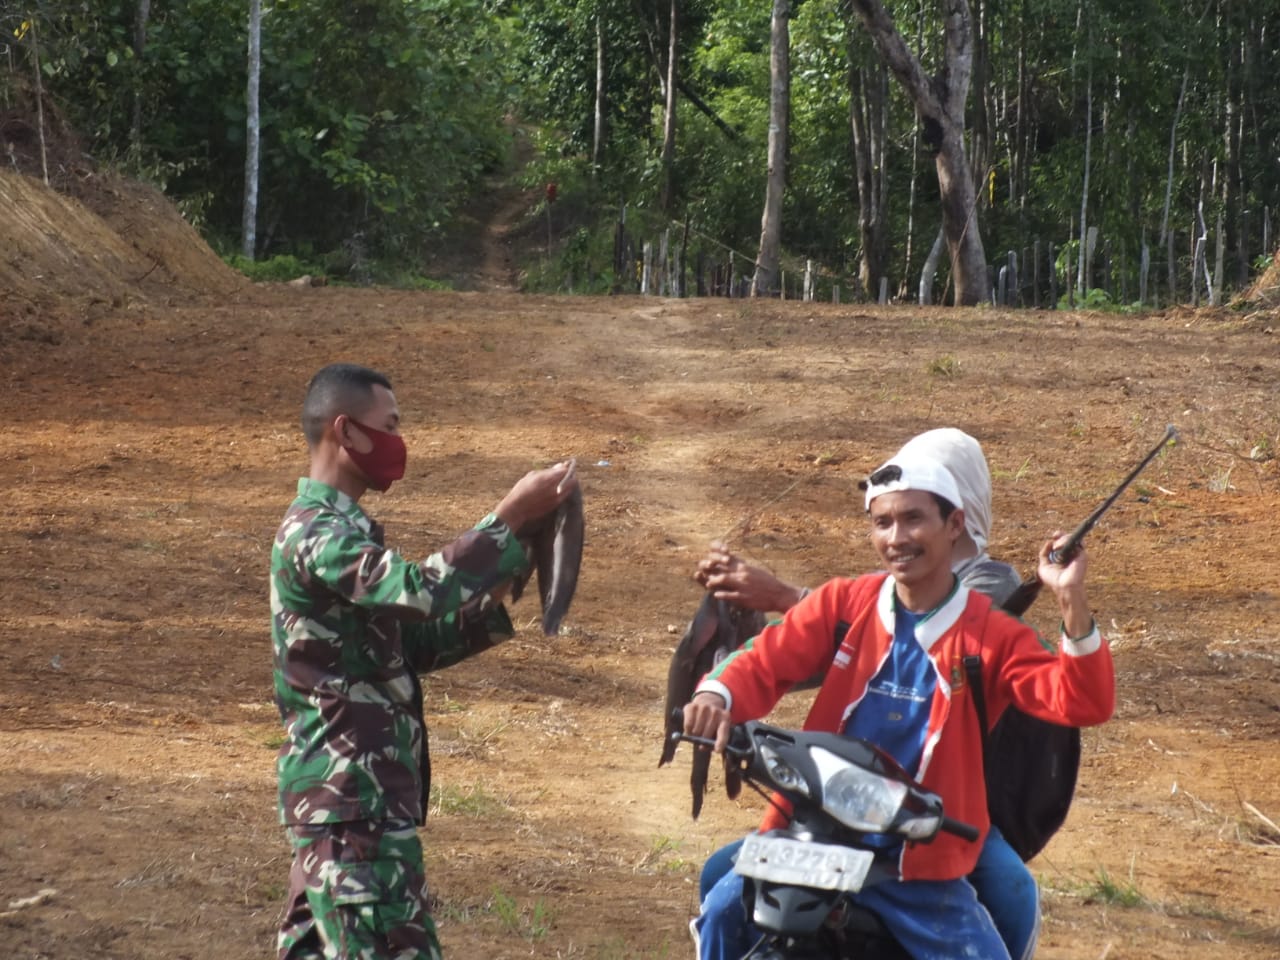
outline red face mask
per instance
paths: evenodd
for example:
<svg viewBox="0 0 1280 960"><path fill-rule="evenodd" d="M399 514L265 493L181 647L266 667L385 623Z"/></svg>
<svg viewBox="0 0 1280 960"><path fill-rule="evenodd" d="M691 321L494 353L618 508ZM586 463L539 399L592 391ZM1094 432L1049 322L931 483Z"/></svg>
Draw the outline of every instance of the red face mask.
<svg viewBox="0 0 1280 960"><path fill-rule="evenodd" d="M386 492L393 482L402 478L405 472L407 453L403 438L397 434L378 430L353 419L350 421L367 435L372 444L372 449L364 454L353 447L346 447L346 451L352 460L364 473L369 482L369 486L380 492Z"/></svg>

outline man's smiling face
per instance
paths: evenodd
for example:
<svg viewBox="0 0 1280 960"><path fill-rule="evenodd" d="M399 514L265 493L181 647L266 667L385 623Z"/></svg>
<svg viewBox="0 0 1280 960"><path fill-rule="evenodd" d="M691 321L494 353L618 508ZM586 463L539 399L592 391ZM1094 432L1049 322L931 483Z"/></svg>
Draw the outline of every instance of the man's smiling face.
<svg viewBox="0 0 1280 960"><path fill-rule="evenodd" d="M963 528L963 512L957 508L944 519L938 502L932 493L919 490L887 492L876 497L870 504L871 538L883 565L898 583L908 587L923 586L950 573L953 546Z"/></svg>

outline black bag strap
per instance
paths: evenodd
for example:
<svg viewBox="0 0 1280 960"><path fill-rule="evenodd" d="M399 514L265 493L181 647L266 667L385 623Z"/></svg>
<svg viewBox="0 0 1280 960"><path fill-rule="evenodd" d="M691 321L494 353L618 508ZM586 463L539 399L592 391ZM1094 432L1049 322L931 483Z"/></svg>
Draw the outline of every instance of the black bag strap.
<svg viewBox="0 0 1280 960"><path fill-rule="evenodd" d="M836 623L833 633L832 657L835 656L851 628L851 623L844 620L840 620Z"/></svg>
<svg viewBox="0 0 1280 960"><path fill-rule="evenodd" d="M984 690L981 669L981 658L979 654L968 654L963 657L963 665L970 687L972 700L979 720L984 763L987 755L988 737L987 715Z"/></svg>
<svg viewBox="0 0 1280 960"><path fill-rule="evenodd" d="M871 603L863 606L858 622L863 623L874 609L875 603L874 598L878 596L884 578L874 581L866 580L865 577L874 575L864 575L863 583L859 585L859 591L857 595L860 603L871 598ZM833 629L832 660L835 657L853 625L851 622L842 619L837 621Z"/></svg>
<svg viewBox="0 0 1280 960"><path fill-rule="evenodd" d="M987 619L984 616L981 629L978 633L978 653L966 654L963 658L963 665L970 687L972 698L979 722L984 764L984 770L987 764L989 735L988 726L988 717L981 668L981 652Z"/></svg>

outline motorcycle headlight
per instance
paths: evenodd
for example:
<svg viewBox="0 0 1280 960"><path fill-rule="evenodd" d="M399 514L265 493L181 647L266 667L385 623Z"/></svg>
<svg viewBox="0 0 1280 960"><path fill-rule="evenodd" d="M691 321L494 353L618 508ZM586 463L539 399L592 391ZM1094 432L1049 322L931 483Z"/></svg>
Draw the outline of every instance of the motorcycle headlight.
<svg viewBox="0 0 1280 960"><path fill-rule="evenodd" d="M823 808L832 816L848 827L861 831L882 833L888 831L908 792L906 785L863 769L820 747L811 747L810 752L822 780Z"/></svg>
<svg viewBox="0 0 1280 960"><path fill-rule="evenodd" d="M759 748L759 754L775 784L784 789L799 793L810 798L811 793L807 782L801 773L793 768L779 753L766 744L761 744Z"/></svg>

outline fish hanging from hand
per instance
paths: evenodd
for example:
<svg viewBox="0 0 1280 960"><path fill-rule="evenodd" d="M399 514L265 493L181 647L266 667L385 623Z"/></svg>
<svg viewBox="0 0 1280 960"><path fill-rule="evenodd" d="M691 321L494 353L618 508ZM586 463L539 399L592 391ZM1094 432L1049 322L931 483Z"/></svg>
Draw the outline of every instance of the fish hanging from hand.
<svg viewBox="0 0 1280 960"><path fill-rule="evenodd" d="M530 570L513 580L510 595L513 602L519 599L528 581L536 574L542 610L542 626L545 636L557 636L562 621L567 612L575 592L580 570L585 537L585 522L581 488L576 486L569 496L553 511L525 525L516 534L530 561Z"/></svg>
<svg viewBox="0 0 1280 960"><path fill-rule="evenodd" d="M691 700L698 683L723 659L763 629L766 621L763 614L743 608L707 593L704 597L675 651L669 667L665 711L664 741L659 767L668 763L673 759L679 740L672 737L682 730L683 707ZM690 783L692 792L692 814L695 819L699 816L707 786L711 752L703 747L694 750ZM741 773L725 759L726 787L730 798L736 797L741 787Z"/></svg>

